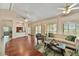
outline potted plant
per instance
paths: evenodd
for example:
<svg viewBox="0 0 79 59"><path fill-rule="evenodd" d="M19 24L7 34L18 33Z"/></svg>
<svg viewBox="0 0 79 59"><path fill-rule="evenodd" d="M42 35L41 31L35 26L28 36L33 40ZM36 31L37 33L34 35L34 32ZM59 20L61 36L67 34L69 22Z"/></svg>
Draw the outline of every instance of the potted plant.
<svg viewBox="0 0 79 59"><path fill-rule="evenodd" d="M72 35L68 35L68 37L67 35L65 39L71 41L73 41L74 43L76 36Z"/></svg>

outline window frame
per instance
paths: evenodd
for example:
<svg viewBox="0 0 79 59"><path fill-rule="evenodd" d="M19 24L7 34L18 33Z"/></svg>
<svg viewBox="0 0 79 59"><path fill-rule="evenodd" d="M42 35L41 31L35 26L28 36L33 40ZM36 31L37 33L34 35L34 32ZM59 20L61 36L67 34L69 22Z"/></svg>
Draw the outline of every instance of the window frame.
<svg viewBox="0 0 79 59"><path fill-rule="evenodd" d="M71 23L64 23L63 29L63 33L66 35L79 35L77 32L77 24L79 25L78 23L75 23L71 22ZM74 25L75 28L73 29L69 29L69 26L71 26L71 24L75 24ZM68 29L65 29L65 26L64 28L65 24L68 24ZM75 30L72 32L73 34L70 33L71 30ZM65 34L65 30L68 30L67 34L66 32Z"/></svg>

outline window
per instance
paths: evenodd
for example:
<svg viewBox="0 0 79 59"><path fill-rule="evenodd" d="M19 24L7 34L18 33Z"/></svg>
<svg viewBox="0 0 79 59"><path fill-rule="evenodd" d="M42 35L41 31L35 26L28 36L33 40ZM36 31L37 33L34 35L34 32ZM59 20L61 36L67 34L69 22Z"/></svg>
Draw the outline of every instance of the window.
<svg viewBox="0 0 79 59"><path fill-rule="evenodd" d="M64 34L67 34L69 31L68 32L69 28L69 24L64 24Z"/></svg>
<svg viewBox="0 0 79 59"><path fill-rule="evenodd" d="M69 33L71 34L75 34L75 28L76 30L75 25L76 24L72 23L70 24L69 25Z"/></svg>
<svg viewBox="0 0 79 59"><path fill-rule="evenodd" d="M64 34L69 34L76 35L74 34L79 35L79 24L73 23L65 23L64 26Z"/></svg>
<svg viewBox="0 0 79 59"><path fill-rule="evenodd" d="M76 24L76 34L79 35L79 24Z"/></svg>
<svg viewBox="0 0 79 59"><path fill-rule="evenodd" d="M10 27L5 26L4 28L3 26L3 31L5 32L9 32L10 28Z"/></svg>
<svg viewBox="0 0 79 59"><path fill-rule="evenodd" d="M31 29L32 28L28 27L28 34L31 34Z"/></svg>
<svg viewBox="0 0 79 59"><path fill-rule="evenodd" d="M51 33L56 33L57 29L57 25L55 24L48 24L48 31L46 32Z"/></svg>
<svg viewBox="0 0 79 59"><path fill-rule="evenodd" d="M36 28L36 34L39 33L41 33L41 25L37 25Z"/></svg>

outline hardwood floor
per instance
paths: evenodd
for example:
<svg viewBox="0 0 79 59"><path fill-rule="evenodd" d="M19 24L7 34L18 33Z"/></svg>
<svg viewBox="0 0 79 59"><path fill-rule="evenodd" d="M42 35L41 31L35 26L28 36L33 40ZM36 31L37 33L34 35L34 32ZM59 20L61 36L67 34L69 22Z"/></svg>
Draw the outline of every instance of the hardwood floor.
<svg viewBox="0 0 79 59"><path fill-rule="evenodd" d="M31 35L29 39L27 36L23 36L25 37L21 37L10 40L6 45L5 52L6 55L11 56L42 56L44 55L35 49L34 48L34 42L35 44L34 39L36 39L32 36Z"/></svg>

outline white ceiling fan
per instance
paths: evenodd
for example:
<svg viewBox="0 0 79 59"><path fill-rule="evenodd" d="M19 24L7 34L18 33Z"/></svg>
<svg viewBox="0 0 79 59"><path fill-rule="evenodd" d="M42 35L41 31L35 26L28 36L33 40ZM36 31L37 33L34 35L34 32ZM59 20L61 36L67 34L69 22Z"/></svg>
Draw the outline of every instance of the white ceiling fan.
<svg viewBox="0 0 79 59"><path fill-rule="evenodd" d="M79 9L79 7L74 7L78 4L76 3L75 3L71 5L67 3L66 3L64 8L59 8L57 9L62 10L62 13L66 15L67 14L68 14L73 10Z"/></svg>

